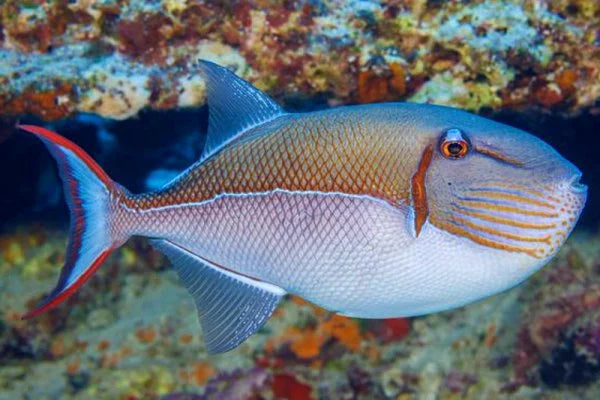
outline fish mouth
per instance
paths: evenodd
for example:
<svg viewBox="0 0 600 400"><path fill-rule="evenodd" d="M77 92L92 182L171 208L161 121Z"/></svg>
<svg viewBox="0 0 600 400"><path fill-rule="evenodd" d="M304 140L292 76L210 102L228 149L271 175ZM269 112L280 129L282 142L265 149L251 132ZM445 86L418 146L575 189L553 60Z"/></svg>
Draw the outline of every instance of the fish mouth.
<svg viewBox="0 0 600 400"><path fill-rule="evenodd" d="M584 184L580 182L580 181L582 177L582 173L576 173L569 181L569 187L572 192L579 194L584 194L586 193L588 189L587 185Z"/></svg>

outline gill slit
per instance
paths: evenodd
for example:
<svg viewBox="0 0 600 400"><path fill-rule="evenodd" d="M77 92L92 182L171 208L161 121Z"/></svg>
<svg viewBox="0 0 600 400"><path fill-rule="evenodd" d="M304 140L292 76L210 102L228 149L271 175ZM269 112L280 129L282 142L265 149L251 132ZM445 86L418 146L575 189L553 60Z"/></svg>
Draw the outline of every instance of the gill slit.
<svg viewBox="0 0 600 400"><path fill-rule="evenodd" d="M418 165L417 170L411 179L411 190L414 213L414 226L416 237L418 237L425 222L426 222L429 212L425 181L427 171L431 163L433 155L433 145L429 144L424 150Z"/></svg>

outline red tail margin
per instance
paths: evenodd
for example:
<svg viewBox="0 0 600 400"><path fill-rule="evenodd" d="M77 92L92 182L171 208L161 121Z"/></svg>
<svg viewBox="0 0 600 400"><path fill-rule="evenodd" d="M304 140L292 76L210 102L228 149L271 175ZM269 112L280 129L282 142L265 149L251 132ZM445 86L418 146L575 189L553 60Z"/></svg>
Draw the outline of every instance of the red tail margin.
<svg viewBox="0 0 600 400"><path fill-rule="evenodd" d="M18 128L35 135L42 140L57 162L70 212L70 222L69 242L65 262L56 287L39 306L23 315L23 319L31 318L60 304L76 292L103 263L116 246L114 241L110 236L110 227L111 219L109 211L111 192L120 190L103 170L87 153L74 143L54 132L42 127L30 125L17 125Z"/></svg>
<svg viewBox="0 0 600 400"><path fill-rule="evenodd" d="M35 308L27 312L21 316L21 320L29 319L55 307L62 303L77 291L96 271L104 262L111 253L113 249L110 249L103 252L76 282L63 291L55 295L50 295L39 305Z"/></svg>

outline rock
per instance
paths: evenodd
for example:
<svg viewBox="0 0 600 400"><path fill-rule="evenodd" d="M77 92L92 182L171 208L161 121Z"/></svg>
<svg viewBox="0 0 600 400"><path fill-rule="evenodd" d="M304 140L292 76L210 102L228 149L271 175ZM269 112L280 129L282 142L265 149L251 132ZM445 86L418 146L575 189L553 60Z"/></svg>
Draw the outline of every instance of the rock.
<svg viewBox="0 0 600 400"><path fill-rule="evenodd" d="M598 30L591 15L597 15L600 6L594 1L564 2L536 1L534 6L509 0L464 2L431 2L330 0L324 1L273 2L266 8L260 0L245 0L233 8L227 2L149 1L123 2L109 0L99 1L4 2L0 7L4 30L0 38L0 116L35 115L47 120L59 119L82 111L116 119L130 118L146 108L163 110L204 104L203 82L193 64L199 58L214 60L234 70L278 98L294 93L310 98L326 92L332 104L410 99L451 105L469 109L519 107L559 108L568 113L592 106L600 96L600 56L597 50ZM383 75L371 69L367 60L380 59ZM529 86L533 78L550 84L539 88ZM472 99L463 92L475 93Z"/></svg>

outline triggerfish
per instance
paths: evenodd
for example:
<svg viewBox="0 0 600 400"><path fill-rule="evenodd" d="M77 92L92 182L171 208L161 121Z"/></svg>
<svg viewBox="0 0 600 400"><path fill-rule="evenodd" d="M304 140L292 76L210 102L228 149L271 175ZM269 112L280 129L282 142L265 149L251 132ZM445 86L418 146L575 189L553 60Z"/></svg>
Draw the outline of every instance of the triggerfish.
<svg viewBox="0 0 600 400"><path fill-rule="evenodd" d="M385 318L421 315L461 306L515 286L548 262L557 252L574 227L586 200L587 187L580 183L581 172L543 141L521 130L452 108L425 104L391 103L339 107L305 113L288 113L266 95L223 67L202 60L198 67L204 79L209 110L208 136L202 158L158 191L134 195L113 181L78 145L44 128L22 124L19 128L39 136L57 161L71 215L70 235L66 259L57 286L41 305L24 316L29 318L60 303L80 287L102 264L108 255L133 236L149 237L152 245L168 257L195 302L207 350L212 353L225 352L239 345L265 323L282 297L289 292L336 313L359 318Z"/></svg>

